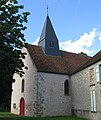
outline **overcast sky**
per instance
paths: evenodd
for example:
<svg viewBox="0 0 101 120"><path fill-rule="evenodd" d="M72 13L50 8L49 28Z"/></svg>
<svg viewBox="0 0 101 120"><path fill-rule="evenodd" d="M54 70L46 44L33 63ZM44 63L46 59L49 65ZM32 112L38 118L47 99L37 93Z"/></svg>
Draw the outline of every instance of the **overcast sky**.
<svg viewBox="0 0 101 120"><path fill-rule="evenodd" d="M37 44L39 38L44 24L46 18L47 12L46 8L48 3L49 9L49 16L51 20L52 24L54 28L59 41L59 43L60 49L65 50L71 52L79 53L82 52L86 53L91 56L95 54L100 50L101 50L101 0L18 0L19 2L19 4L23 4L25 6L24 10L27 11L29 11L31 14L28 18L29 21L27 25L26 23L27 29L25 32L25 37L28 43L32 43Z"/></svg>

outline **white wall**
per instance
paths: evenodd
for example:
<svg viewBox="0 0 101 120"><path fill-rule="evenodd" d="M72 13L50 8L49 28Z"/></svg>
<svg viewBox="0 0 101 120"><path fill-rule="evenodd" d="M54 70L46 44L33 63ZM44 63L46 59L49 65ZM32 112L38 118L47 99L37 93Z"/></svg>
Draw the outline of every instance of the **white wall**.
<svg viewBox="0 0 101 120"><path fill-rule="evenodd" d="M25 115L28 116L32 115L33 113L33 102L36 98L36 93L34 92L36 92L35 88L36 90L35 86L36 88L35 83L36 85L35 81L35 77L37 74L37 70L29 54L25 48L24 47L22 51L26 52L27 53L26 58L24 61L26 67L27 65L28 69L29 70L24 70L25 74L23 77L18 76L20 75L14 74L14 79L16 80L15 83L12 84L12 88L13 90L12 94L11 107L11 112L15 114L20 114L20 101L22 97L25 99ZM23 78L25 81L25 88L24 93L21 93L21 84ZM16 103L16 108L13 108L13 104Z"/></svg>

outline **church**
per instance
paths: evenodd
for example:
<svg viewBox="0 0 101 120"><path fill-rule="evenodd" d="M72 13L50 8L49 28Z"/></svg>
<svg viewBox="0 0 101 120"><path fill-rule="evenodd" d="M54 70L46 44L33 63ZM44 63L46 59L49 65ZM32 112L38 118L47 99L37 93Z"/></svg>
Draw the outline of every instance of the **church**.
<svg viewBox="0 0 101 120"><path fill-rule="evenodd" d="M18 115L25 116L33 116L37 117L38 116L42 117L47 116L65 116L74 115L87 118L93 120L101 120L101 50L95 55L92 57L87 56L80 54L73 53L65 51L59 50L59 42L57 37L50 19L49 15L47 15L46 18L42 31L38 45L34 45L28 44L28 48L23 48L22 51L27 53L24 63L28 68L27 70L24 70L25 73L23 77L21 77L17 74L14 74L14 77L15 81L12 85L11 108L11 112Z"/></svg>

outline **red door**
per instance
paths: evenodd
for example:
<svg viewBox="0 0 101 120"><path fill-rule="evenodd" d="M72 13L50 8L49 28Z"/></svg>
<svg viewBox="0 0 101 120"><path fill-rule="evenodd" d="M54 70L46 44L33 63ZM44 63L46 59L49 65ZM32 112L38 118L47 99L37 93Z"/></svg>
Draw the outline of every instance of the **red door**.
<svg viewBox="0 0 101 120"><path fill-rule="evenodd" d="M25 103L24 98L21 98L20 105L20 115L23 116L24 116L25 107Z"/></svg>

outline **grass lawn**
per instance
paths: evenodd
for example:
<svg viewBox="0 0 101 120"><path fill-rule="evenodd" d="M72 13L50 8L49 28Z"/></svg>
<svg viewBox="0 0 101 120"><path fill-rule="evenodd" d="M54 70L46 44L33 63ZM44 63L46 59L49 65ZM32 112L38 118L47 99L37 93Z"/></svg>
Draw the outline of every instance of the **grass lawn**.
<svg viewBox="0 0 101 120"><path fill-rule="evenodd" d="M70 116L58 117L41 117L43 118L37 117L39 118L31 117L22 117L14 115L8 112L0 112L0 120L88 120L83 118L78 118L74 116Z"/></svg>

